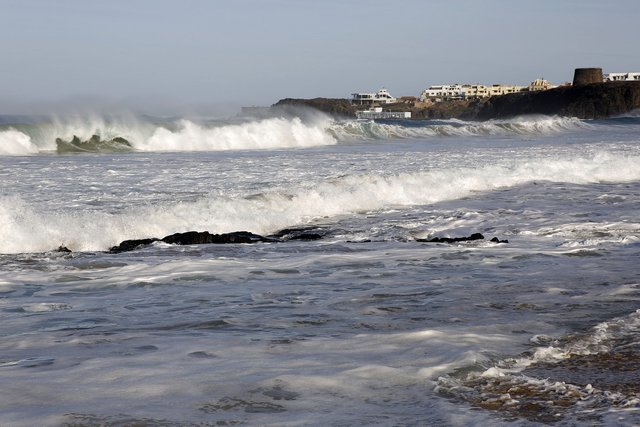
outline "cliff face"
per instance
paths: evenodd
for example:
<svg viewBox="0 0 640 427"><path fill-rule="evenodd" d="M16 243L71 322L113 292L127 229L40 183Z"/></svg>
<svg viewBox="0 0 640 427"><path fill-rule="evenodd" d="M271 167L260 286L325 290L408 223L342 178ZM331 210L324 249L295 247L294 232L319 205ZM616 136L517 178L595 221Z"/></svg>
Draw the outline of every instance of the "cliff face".
<svg viewBox="0 0 640 427"><path fill-rule="evenodd" d="M598 119L621 114L640 108L640 82L608 82L574 86L560 87L546 91L534 92L526 92L493 97L475 106L474 111L468 110L465 118L484 120L534 114L569 116L584 119Z"/></svg>
<svg viewBox="0 0 640 427"><path fill-rule="evenodd" d="M301 99L285 98L272 105L272 107L288 109L290 108L303 107L313 108L331 115L349 118L356 118L356 109L349 100L345 99L320 98L306 99Z"/></svg>

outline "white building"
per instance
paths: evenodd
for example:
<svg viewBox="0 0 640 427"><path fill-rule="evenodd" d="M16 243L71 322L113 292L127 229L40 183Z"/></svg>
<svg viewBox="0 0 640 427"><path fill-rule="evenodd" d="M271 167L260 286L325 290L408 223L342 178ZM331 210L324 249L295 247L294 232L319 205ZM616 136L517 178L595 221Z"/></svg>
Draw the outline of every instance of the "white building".
<svg viewBox="0 0 640 427"><path fill-rule="evenodd" d="M457 84L439 85L431 86L422 92L420 99L423 101L430 100L436 102L445 100L466 99L476 99L519 92L525 87L514 85L506 85L496 84L489 86L478 84L467 84L463 85Z"/></svg>
<svg viewBox="0 0 640 427"><path fill-rule="evenodd" d="M527 90L532 92L537 91L542 91L551 89L557 87L548 81L542 78L538 78L529 84Z"/></svg>
<svg viewBox="0 0 640 427"><path fill-rule="evenodd" d="M352 103L356 105L360 105L371 106L378 104L385 104L394 103L397 101L385 88L381 88L377 93L352 93Z"/></svg>
<svg viewBox="0 0 640 427"><path fill-rule="evenodd" d="M610 73L604 75L604 81L640 81L640 72L630 72L626 73Z"/></svg>
<svg viewBox="0 0 640 427"><path fill-rule="evenodd" d="M422 92L420 98L422 101L429 100L438 102L444 100L460 99L464 99L464 93L462 85L458 84L452 84L448 85L433 85L426 89Z"/></svg>

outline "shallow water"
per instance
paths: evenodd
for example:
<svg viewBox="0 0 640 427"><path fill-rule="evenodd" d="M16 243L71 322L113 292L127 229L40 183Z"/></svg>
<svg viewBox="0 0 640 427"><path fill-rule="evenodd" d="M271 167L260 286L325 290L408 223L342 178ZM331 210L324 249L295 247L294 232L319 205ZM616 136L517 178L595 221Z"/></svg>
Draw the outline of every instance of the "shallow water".
<svg viewBox="0 0 640 427"><path fill-rule="evenodd" d="M479 124L458 122L291 122L287 135L302 135L287 141L283 134L284 121L266 139L280 143L257 147L252 133L247 144L211 149L220 138L241 142L246 131L271 129L273 122L180 126L147 132L130 153L56 154L30 130L31 151L0 157L0 373L5 396L0 403L0 425L533 425L542 423L624 425L639 424L636 352L639 344L640 270L636 267L640 243L637 208L640 197L640 122L636 117L594 122L540 117ZM117 255L105 250L125 239L158 237L191 229L216 233L245 230L265 235L299 225L316 227L324 236L321 240L240 245L150 246ZM480 231L486 240L450 244L418 242L419 238L466 236ZM160 136L187 143L184 150L147 150ZM62 244L73 251L69 254L52 251ZM509 243L490 243L493 236ZM318 128L325 133L311 141Z"/></svg>

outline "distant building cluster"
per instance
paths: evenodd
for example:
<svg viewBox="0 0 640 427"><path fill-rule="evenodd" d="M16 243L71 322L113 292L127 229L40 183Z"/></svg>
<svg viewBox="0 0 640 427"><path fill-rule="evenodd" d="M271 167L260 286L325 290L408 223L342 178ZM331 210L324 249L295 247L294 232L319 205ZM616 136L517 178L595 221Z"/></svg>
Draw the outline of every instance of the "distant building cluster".
<svg viewBox="0 0 640 427"><path fill-rule="evenodd" d="M490 86L479 84L463 84L435 85L431 86L423 91L420 96L420 101L430 101L437 102L449 100L463 100L478 99L526 91L534 91L547 90L556 86L543 79L537 79L527 86L494 84Z"/></svg>
<svg viewBox="0 0 640 427"><path fill-rule="evenodd" d="M538 78L526 86L495 84L491 85L475 84L449 84L433 85L422 91L419 98L411 96L405 96L397 98L392 96L387 89L383 88L376 92L352 93L352 103L357 106L366 107L371 109L389 104L404 104L417 105L418 102L429 103L456 100L474 100L521 92L532 92L549 90L557 86L542 78ZM603 74L598 68L598 75L594 80L600 81L601 75L604 82L611 81L640 81L640 72L613 73Z"/></svg>

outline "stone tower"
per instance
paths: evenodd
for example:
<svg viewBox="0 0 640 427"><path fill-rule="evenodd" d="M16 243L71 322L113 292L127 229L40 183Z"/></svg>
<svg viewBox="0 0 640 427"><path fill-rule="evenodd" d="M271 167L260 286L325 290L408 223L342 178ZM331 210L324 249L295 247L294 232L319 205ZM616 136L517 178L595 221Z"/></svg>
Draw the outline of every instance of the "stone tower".
<svg viewBox="0 0 640 427"><path fill-rule="evenodd" d="M595 83L599 83L603 82L603 76L601 68L576 68L574 73L573 84L574 86Z"/></svg>

